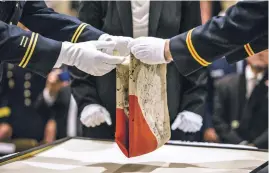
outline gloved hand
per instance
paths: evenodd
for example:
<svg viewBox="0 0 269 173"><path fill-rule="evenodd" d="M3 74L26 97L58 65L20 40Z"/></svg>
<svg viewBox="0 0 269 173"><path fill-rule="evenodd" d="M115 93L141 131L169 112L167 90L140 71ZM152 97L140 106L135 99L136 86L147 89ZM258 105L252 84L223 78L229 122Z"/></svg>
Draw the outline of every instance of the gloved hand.
<svg viewBox="0 0 269 173"><path fill-rule="evenodd" d="M112 124L109 112L103 106L96 104L91 104L87 106L83 109L83 110L81 114L80 120L84 126L85 125L87 127L93 127L98 126L103 123L105 122L109 125L111 125Z"/></svg>
<svg viewBox="0 0 269 173"><path fill-rule="evenodd" d="M94 76L101 76L109 72L115 68L117 64L121 64L125 59L124 57L120 56L115 56L109 55L98 50L103 49L110 48L114 49L116 45L117 44L113 41L89 41L87 42L75 43L63 42L62 45L61 51L58 59L55 65L54 64L54 68L58 68L63 64L69 65L70 66L74 66L83 71Z"/></svg>
<svg viewBox="0 0 269 173"><path fill-rule="evenodd" d="M100 36L98 40L101 41L112 41L116 42L115 48L114 49L110 48L103 49L102 52L112 55L113 55L113 51L117 50L120 56L125 56L130 55L130 49L126 46L128 46L129 42L133 40L133 38L129 37L117 36L113 36L108 34L104 34Z"/></svg>
<svg viewBox="0 0 269 173"><path fill-rule="evenodd" d="M179 113L176 118L171 127L172 130L180 129L181 130L184 132L192 132L192 133L196 132L200 130L202 126L202 117L199 115L192 112L186 111L182 111L184 112Z"/></svg>
<svg viewBox="0 0 269 173"><path fill-rule="evenodd" d="M140 37L133 40L129 43L128 47L133 55L142 62L148 64L158 64L169 63L169 61L166 61L165 56L165 46L166 40L158 38L150 37Z"/></svg>

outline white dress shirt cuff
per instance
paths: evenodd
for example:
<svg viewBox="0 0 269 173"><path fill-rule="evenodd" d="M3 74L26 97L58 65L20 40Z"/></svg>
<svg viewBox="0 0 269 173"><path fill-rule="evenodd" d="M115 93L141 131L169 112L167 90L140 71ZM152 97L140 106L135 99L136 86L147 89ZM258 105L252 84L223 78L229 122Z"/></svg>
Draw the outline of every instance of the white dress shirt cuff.
<svg viewBox="0 0 269 173"><path fill-rule="evenodd" d="M46 103L50 106L52 106L56 100L56 98L51 96L49 93L49 91L46 87L43 91L43 96Z"/></svg>

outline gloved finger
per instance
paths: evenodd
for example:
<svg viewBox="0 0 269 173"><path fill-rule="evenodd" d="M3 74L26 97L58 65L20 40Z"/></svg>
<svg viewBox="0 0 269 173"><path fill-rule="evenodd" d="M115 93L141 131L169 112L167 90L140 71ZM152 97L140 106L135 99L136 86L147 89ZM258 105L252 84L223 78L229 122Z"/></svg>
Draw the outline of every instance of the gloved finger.
<svg viewBox="0 0 269 173"><path fill-rule="evenodd" d="M189 124L185 121L181 123L181 128L184 129L185 132L189 132L188 131Z"/></svg>
<svg viewBox="0 0 269 173"><path fill-rule="evenodd" d="M97 127L98 126L104 122L104 120L103 115L99 114L96 118L97 118L96 123Z"/></svg>
<svg viewBox="0 0 269 173"><path fill-rule="evenodd" d="M147 61L150 56L149 53L142 50L143 51L138 51L138 52L134 54L136 58L142 61L146 59Z"/></svg>
<svg viewBox="0 0 269 173"><path fill-rule="evenodd" d="M113 65L104 63L100 66L100 70L106 71L110 71L116 68L116 65Z"/></svg>
<svg viewBox="0 0 269 173"><path fill-rule="evenodd" d="M103 116L105 121L109 126L112 125L112 121L109 113L105 110L103 110Z"/></svg>
<svg viewBox="0 0 269 173"><path fill-rule="evenodd" d="M196 131L200 131L202 126L202 124L195 124L195 129Z"/></svg>
<svg viewBox="0 0 269 173"><path fill-rule="evenodd" d="M90 41L94 46L95 44L96 49L100 50L103 49L114 49L116 45L116 42L114 41Z"/></svg>
<svg viewBox="0 0 269 173"><path fill-rule="evenodd" d="M80 122L81 120L82 124L86 125L84 124L87 124L88 120L89 122L90 116L91 115L86 115L83 113L80 118Z"/></svg>
<svg viewBox="0 0 269 173"><path fill-rule="evenodd" d="M143 53L147 51L144 51L148 49L148 47L141 45L134 45L134 46L130 48L130 50L133 54L137 56L138 53L143 54Z"/></svg>
<svg viewBox="0 0 269 173"><path fill-rule="evenodd" d="M102 52L107 54L110 55L114 55L114 49L109 49L111 48L107 49L102 49Z"/></svg>
<svg viewBox="0 0 269 173"><path fill-rule="evenodd" d="M127 49L130 49L127 47L129 43L133 40L133 38L127 37L118 37L117 41L116 39L117 44L116 47L118 46L123 48L123 47Z"/></svg>
<svg viewBox="0 0 269 173"><path fill-rule="evenodd" d="M99 112L96 112L94 116L93 117L93 121L92 121L93 123L93 127L95 127L101 124L102 123L102 119Z"/></svg>
<svg viewBox="0 0 269 173"><path fill-rule="evenodd" d="M181 118L181 116L177 116L177 117L174 121L171 127L172 130L176 130L178 128L182 121Z"/></svg>
<svg viewBox="0 0 269 173"><path fill-rule="evenodd" d="M105 122L105 119L103 113L100 112L98 115L98 123L101 124Z"/></svg>
<svg viewBox="0 0 269 173"><path fill-rule="evenodd" d="M120 64L125 60L125 57L121 56L117 56L109 55L105 53L101 52L100 56L97 58L102 62L103 62L107 64L113 65Z"/></svg>
<svg viewBox="0 0 269 173"><path fill-rule="evenodd" d="M138 38L136 39L134 39L129 42L127 46L127 48L131 50L132 53L132 47L133 47L139 43Z"/></svg>
<svg viewBox="0 0 269 173"><path fill-rule="evenodd" d="M179 128L185 132L187 132L187 123L186 122L182 122L179 127Z"/></svg>
<svg viewBox="0 0 269 173"><path fill-rule="evenodd" d="M101 76L110 72L117 67L115 66L117 65L112 65L114 66L110 65L108 67L106 63L103 67L99 68L95 75L96 76Z"/></svg>
<svg viewBox="0 0 269 173"><path fill-rule="evenodd" d="M144 42L142 41L146 38L144 37L140 37L135 39L134 39L130 41L127 47L129 48L127 49L131 49L133 46L138 45L139 45Z"/></svg>
<svg viewBox="0 0 269 173"><path fill-rule="evenodd" d="M88 118L86 122L83 124L87 127L92 127L93 126L92 117Z"/></svg>
<svg viewBox="0 0 269 173"><path fill-rule="evenodd" d="M186 131L189 132L193 132L194 129L192 125L190 124L189 123L186 127Z"/></svg>

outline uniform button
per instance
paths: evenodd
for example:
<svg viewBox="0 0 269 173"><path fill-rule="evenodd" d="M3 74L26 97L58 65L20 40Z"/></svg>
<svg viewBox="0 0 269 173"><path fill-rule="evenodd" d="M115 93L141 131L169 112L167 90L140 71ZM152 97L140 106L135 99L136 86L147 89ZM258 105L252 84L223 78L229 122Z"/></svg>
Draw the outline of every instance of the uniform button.
<svg viewBox="0 0 269 173"><path fill-rule="evenodd" d="M25 90L24 93L24 97L26 97L26 98L31 96L31 91L29 90Z"/></svg>
<svg viewBox="0 0 269 173"><path fill-rule="evenodd" d="M12 64L8 64L8 68L9 70L14 68L14 65Z"/></svg>
<svg viewBox="0 0 269 173"><path fill-rule="evenodd" d="M27 89L31 87L31 83L29 81L25 81L24 84L24 88Z"/></svg>
<svg viewBox="0 0 269 173"><path fill-rule="evenodd" d="M239 121L235 120L234 119L231 123L232 129L237 129L239 126L240 125Z"/></svg>
<svg viewBox="0 0 269 173"><path fill-rule="evenodd" d="M31 104L31 100L28 98L27 97L24 101L25 106L30 106Z"/></svg>
<svg viewBox="0 0 269 173"><path fill-rule="evenodd" d="M15 84L14 80L12 79L11 78L8 82L9 88L12 88L10 89L14 88Z"/></svg>
<svg viewBox="0 0 269 173"><path fill-rule="evenodd" d="M17 3L16 3L16 4L17 9L19 4Z"/></svg>
<svg viewBox="0 0 269 173"><path fill-rule="evenodd" d="M25 76L25 80L30 80L32 76L31 73L26 73Z"/></svg>
<svg viewBox="0 0 269 173"><path fill-rule="evenodd" d="M7 74L7 78L12 78L13 76L13 72L12 71L8 71Z"/></svg>

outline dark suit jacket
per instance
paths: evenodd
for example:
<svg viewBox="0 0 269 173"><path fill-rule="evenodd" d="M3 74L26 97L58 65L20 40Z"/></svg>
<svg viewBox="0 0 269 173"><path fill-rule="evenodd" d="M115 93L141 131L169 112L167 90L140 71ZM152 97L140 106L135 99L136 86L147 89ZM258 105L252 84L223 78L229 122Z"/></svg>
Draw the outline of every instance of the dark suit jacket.
<svg viewBox="0 0 269 173"><path fill-rule="evenodd" d="M110 128L106 124L87 130L86 136L95 137L114 138L115 126L115 116L116 108L115 104L116 96L116 77L115 70L101 77L95 77L81 73L77 70L73 69L72 72L75 77L72 83L73 93L78 103L79 111L80 113L86 105L93 103L97 103L106 107L111 114L113 124ZM149 31L148 35L161 38L170 38L178 34L188 30L200 24L201 23L200 12L200 6L199 2L176 1L150 1L149 26ZM126 36L133 37L133 31L132 22L131 1L83 1L80 6L79 17L81 20L92 25L97 28L112 35ZM171 63L168 66L167 78L168 94L168 103L171 120L172 122L178 113L183 110L188 110L202 115L204 107L203 106L205 93L205 89L201 86L198 87L184 78L177 70L175 64ZM183 133L179 131L172 136L172 138L182 138ZM200 84L205 81L205 75L202 75L196 82L196 84Z"/></svg>
<svg viewBox="0 0 269 173"><path fill-rule="evenodd" d="M237 144L244 140L254 143L257 147L264 148L268 148L268 88L265 84L265 82L268 78L267 72L264 77L260 82L255 88L252 93L249 99L245 99L246 91L246 82L244 74L232 74L225 77L219 80L216 84L216 90L214 112L213 116L213 120L214 126L222 142L229 143ZM239 127L234 129L232 125L234 121L239 121Z"/></svg>
<svg viewBox="0 0 269 173"><path fill-rule="evenodd" d="M45 117L49 116L54 118L57 124L57 139L63 138L67 136L67 120L69 107L71 95L71 91L70 87L66 87L61 89L54 104L51 106L49 106L45 101L42 92L41 93L38 98L36 102L35 109L36 107L37 112L45 118Z"/></svg>

